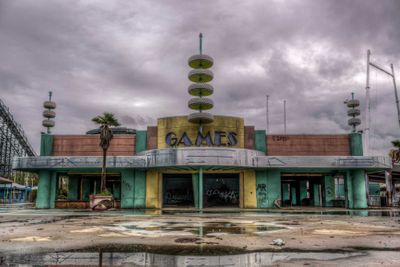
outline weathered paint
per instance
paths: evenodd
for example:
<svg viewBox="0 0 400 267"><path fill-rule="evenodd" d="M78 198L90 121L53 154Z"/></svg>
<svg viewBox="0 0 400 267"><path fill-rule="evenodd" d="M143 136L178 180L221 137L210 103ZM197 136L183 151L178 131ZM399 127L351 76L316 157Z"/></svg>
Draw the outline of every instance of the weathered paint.
<svg viewBox="0 0 400 267"><path fill-rule="evenodd" d="M54 136L49 134L42 134L41 137L40 156L52 156L53 154L53 146Z"/></svg>
<svg viewBox="0 0 400 267"><path fill-rule="evenodd" d="M257 208L268 208L267 189L267 171L265 170L261 170L263 171L256 171L256 180Z"/></svg>
<svg viewBox="0 0 400 267"><path fill-rule="evenodd" d="M291 204L295 206L297 205L297 199L296 188L295 186L291 186L290 191L291 189Z"/></svg>
<svg viewBox="0 0 400 267"><path fill-rule="evenodd" d="M55 203L57 192L57 173L55 172L51 172L50 183L50 193L49 204L50 208L55 208Z"/></svg>
<svg viewBox="0 0 400 267"><path fill-rule="evenodd" d="M37 195L36 202L36 208L45 209L50 208L50 201L51 181L51 172L47 171L40 171L39 174L39 178Z"/></svg>
<svg viewBox="0 0 400 267"><path fill-rule="evenodd" d="M282 203L284 203L284 204L289 201L290 201L290 199L289 184L287 183L283 183L282 186Z"/></svg>
<svg viewBox="0 0 400 267"><path fill-rule="evenodd" d="M353 178L350 173L350 171L347 171L345 177L345 196L347 200L347 208L354 208L353 195Z"/></svg>
<svg viewBox="0 0 400 267"><path fill-rule="evenodd" d="M335 198L335 185L334 178L331 176L325 176L324 179L324 188L325 192L324 197L325 206L328 207L332 207L333 205L332 199L333 201Z"/></svg>
<svg viewBox="0 0 400 267"><path fill-rule="evenodd" d="M68 194L67 199L70 201L75 201L79 199L78 192L79 194L79 177L77 176L69 176L68 185Z"/></svg>
<svg viewBox="0 0 400 267"><path fill-rule="evenodd" d="M367 208L366 188L365 185L365 174L364 170L353 170L352 169L351 174L353 178L352 182L353 186L353 196L354 208Z"/></svg>
<svg viewBox="0 0 400 267"><path fill-rule="evenodd" d="M90 199L90 194L95 192L91 192L90 189L90 185L91 183L90 178L84 178L81 180L82 184L82 191L81 189L82 198L80 198L84 201L89 201Z"/></svg>
<svg viewBox="0 0 400 267"><path fill-rule="evenodd" d="M274 201L281 198L281 179L279 170L266 170L262 171L256 171L256 181L257 203L257 208L274 208Z"/></svg>
<svg viewBox="0 0 400 267"><path fill-rule="evenodd" d="M146 172L142 170L135 170L134 175L135 173L134 180L134 208L145 208L146 206L146 190L144 190L146 187Z"/></svg>
<svg viewBox="0 0 400 267"><path fill-rule="evenodd" d="M380 194L380 187L379 183L369 183L369 195L372 196L379 196Z"/></svg>
<svg viewBox="0 0 400 267"><path fill-rule="evenodd" d="M135 148L135 152L138 153L147 150L147 131L143 130L137 130L136 133Z"/></svg>
<svg viewBox="0 0 400 267"><path fill-rule="evenodd" d="M148 170L146 174L146 208L161 208L160 203L161 205L159 198L159 189L160 191L159 184L159 175L158 171L154 170Z"/></svg>
<svg viewBox="0 0 400 267"><path fill-rule="evenodd" d="M264 130L256 130L255 133L255 150L257 150L263 152L267 154L266 137L266 131Z"/></svg>
<svg viewBox="0 0 400 267"><path fill-rule="evenodd" d="M121 208L134 208L134 170L121 170Z"/></svg>
<svg viewBox="0 0 400 267"><path fill-rule="evenodd" d="M195 208L199 208L199 177L198 173L192 173L192 180L193 190L194 204Z"/></svg>
<svg viewBox="0 0 400 267"><path fill-rule="evenodd" d="M313 184L313 188L314 200L314 206L321 206L320 189L320 184Z"/></svg>
<svg viewBox="0 0 400 267"><path fill-rule="evenodd" d="M362 134L360 133L352 133L349 135L350 141L350 151L352 156L363 156L362 136Z"/></svg>
<svg viewBox="0 0 400 267"><path fill-rule="evenodd" d="M254 170L245 170L243 174L244 175L243 192L244 196L243 197L243 208L256 208L257 206L256 191L256 174Z"/></svg>
<svg viewBox="0 0 400 267"><path fill-rule="evenodd" d="M166 143L166 135L170 132L174 132L180 138L185 131L191 140L194 145L198 133L199 125L194 123L190 123L187 116L177 116L173 117L162 118L158 119L157 132L157 140L158 138L157 147L160 149L169 147ZM227 133L232 132L236 132L237 144L232 147L240 148L244 148L244 121L242 118L226 116L214 116L214 121L209 124L203 125L203 134L206 134L208 132L212 133L215 131L223 131Z"/></svg>

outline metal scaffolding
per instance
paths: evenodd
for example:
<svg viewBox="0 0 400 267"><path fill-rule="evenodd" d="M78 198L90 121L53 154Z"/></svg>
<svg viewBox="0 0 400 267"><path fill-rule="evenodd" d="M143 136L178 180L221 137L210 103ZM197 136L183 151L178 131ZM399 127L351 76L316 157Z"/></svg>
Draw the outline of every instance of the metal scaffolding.
<svg viewBox="0 0 400 267"><path fill-rule="evenodd" d="M20 125L14 119L8 108L0 98L0 176L5 177L11 177L12 171L12 162L14 157L36 156L35 152L29 143Z"/></svg>

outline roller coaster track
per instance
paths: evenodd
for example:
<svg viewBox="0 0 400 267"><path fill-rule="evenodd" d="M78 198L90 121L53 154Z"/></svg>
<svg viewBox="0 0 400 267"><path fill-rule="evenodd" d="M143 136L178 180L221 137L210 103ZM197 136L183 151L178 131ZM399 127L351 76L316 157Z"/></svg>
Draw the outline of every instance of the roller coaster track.
<svg viewBox="0 0 400 267"><path fill-rule="evenodd" d="M12 162L14 157L36 156L35 152L28 141L20 125L14 119L8 108L0 98L0 176L5 177L10 177L12 173Z"/></svg>

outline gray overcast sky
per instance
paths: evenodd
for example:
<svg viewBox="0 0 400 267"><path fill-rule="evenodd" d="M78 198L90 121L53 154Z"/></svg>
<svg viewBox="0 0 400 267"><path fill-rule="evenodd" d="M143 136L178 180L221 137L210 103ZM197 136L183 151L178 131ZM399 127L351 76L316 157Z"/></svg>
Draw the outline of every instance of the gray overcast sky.
<svg viewBox="0 0 400 267"><path fill-rule="evenodd" d="M388 68L391 62L400 76L400 1L347 0L269 1L196 1L178 0L148 1L0 0L0 87L1 97L24 129L32 145L38 152L41 130L42 102L46 100L49 89L54 92L54 100L58 103L55 134L81 134L95 127L90 118L105 111L114 112L124 126L143 129L148 125L155 125L158 117L189 114L187 86L189 85L187 59L198 51L198 33L203 32L205 38L204 51L215 59L213 84L215 89L213 114L241 116L247 125L255 125L257 129L265 129L265 95L270 94L270 127L272 133L283 133L283 99L287 99L287 133L347 133L350 129L347 125L346 109L343 102L353 91L361 101L364 116L366 63L366 50L371 48L373 61ZM388 76L372 71L371 76L371 145L376 154L387 154L392 139L400 138L392 84Z"/></svg>

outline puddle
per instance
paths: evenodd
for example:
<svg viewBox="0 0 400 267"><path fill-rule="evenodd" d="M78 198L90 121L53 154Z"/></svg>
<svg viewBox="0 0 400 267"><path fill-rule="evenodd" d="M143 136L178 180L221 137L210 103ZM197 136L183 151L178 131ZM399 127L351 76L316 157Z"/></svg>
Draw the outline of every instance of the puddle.
<svg viewBox="0 0 400 267"><path fill-rule="evenodd" d="M287 229L288 227L268 223L249 221L226 221L190 222L173 222L167 221L147 222L143 221L135 222L126 222L102 227L106 232L99 235L104 237L113 236L111 233L116 234L116 236L122 235L131 236L159 237L166 236L178 236L193 235L202 237L205 236L214 236L238 234L252 235L260 235L272 231Z"/></svg>
<svg viewBox="0 0 400 267"><path fill-rule="evenodd" d="M36 265L45 266L71 266L75 265L84 266L177 266L257 266L263 266L282 263L290 263L294 264L299 261L317 261L321 263L343 259L366 256L369 252L333 252L329 253L323 252L260 252L232 255L209 256L203 255L170 255L156 254L144 252L60 252L58 253L18 255L7 255L0 257L0 264L3 266L12 266L17 265L32 266Z"/></svg>

